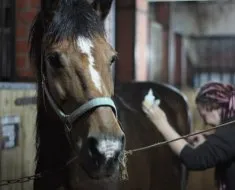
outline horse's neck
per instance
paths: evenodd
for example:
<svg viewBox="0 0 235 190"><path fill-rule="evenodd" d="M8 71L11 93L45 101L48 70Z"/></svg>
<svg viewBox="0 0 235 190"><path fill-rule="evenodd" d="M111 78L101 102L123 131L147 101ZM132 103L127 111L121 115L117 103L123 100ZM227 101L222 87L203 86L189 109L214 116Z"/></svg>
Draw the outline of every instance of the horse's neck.
<svg viewBox="0 0 235 190"><path fill-rule="evenodd" d="M39 182L39 186L43 185L43 188L49 184L52 186L57 186L57 184L62 183L66 183L67 173L65 168L63 172L58 173L57 170L64 167L69 159L70 149L68 142L64 133L64 127L62 123L58 118L53 115L53 111L47 101L45 101L45 106L43 101L39 99L38 103L37 124L37 139L38 143L37 148L37 160L36 173L47 171L53 172L47 179L43 179ZM52 188L51 188L51 190L57 190Z"/></svg>
<svg viewBox="0 0 235 190"><path fill-rule="evenodd" d="M38 144L39 152L39 157L41 154L42 158L44 158L45 162L53 162L52 164L54 165L58 163L58 164L64 160L69 153L69 145L66 138L64 131L63 125L59 119L49 117L49 113L52 111L47 107L47 112L44 111L46 110L39 110L37 117L37 135L39 139L39 146Z"/></svg>

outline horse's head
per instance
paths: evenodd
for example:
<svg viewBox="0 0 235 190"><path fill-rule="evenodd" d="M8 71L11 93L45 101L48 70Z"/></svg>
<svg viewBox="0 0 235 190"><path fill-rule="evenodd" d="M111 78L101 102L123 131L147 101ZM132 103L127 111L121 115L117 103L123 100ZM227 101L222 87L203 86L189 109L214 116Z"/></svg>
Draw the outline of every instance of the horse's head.
<svg viewBox="0 0 235 190"><path fill-rule="evenodd" d="M37 66L39 82L42 83L42 92L47 102L46 106L50 105L52 111L48 113L52 119L59 120L63 123L65 129L65 133L73 149L79 156L78 162L89 175L91 178L101 178L112 175L118 169L119 163L119 159L124 149L125 140L123 132L116 118L116 110L111 98L114 92L111 69L110 68L117 55L115 51L106 40L105 35L103 21L107 15L111 5L111 0L89 2L88 0L61 0L42 10L38 17L38 21L35 22L31 39L31 56L37 55L39 50L42 58L35 56L36 61L40 60ZM36 38L41 38L41 47L36 48ZM41 35L37 35L40 23L43 27L43 31Z"/></svg>

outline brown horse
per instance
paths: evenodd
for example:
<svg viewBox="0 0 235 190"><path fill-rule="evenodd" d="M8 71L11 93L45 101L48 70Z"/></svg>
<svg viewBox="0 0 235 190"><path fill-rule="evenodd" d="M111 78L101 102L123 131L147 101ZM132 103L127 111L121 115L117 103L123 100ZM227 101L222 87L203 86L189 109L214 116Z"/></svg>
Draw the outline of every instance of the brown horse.
<svg viewBox="0 0 235 190"><path fill-rule="evenodd" d="M49 171L49 173L43 173L43 177L34 181L34 190L55 190L59 189L74 190L90 189L100 190L108 189L112 190L119 189L137 190L170 189L181 189L181 166L177 158L173 155L168 147L135 154L129 158L128 166L129 180L125 182L119 181L119 162L122 158L126 143L124 133L127 137L127 149L136 148L162 140L140 109L141 102L145 94L150 87L158 94L162 101L162 105L172 123L182 134L188 132L188 117L187 106L183 97L175 91L167 87L155 84L140 84L122 85L116 89L117 97L115 97L124 131L121 128L116 117L117 113L115 105L111 98L113 94L113 84L111 74L110 65L115 61L116 53L106 41L103 22L109 11L112 0L55 0L46 6L46 0L36 18L31 30L30 41L30 60L36 71L38 87L37 110L37 153L36 158L37 164L35 173ZM170 182L166 183L169 178Z"/></svg>
<svg viewBox="0 0 235 190"><path fill-rule="evenodd" d="M46 0L36 18L32 27L30 37L30 60L37 73L38 94L37 105L37 153L36 158L37 162L36 173L47 171L55 171L53 175L45 174L42 178L35 180L34 189L39 190L54 190L59 188L72 189L76 189L82 185L81 181L98 181L98 179L108 179L118 173L120 160L122 160L123 151L125 148L125 137L116 117L116 108L112 99L114 89L112 79L111 66L116 57L116 53L106 40L103 21L107 15L111 5L112 1L103 1L97 0L92 2L88 0L57 0L46 6ZM67 166L67 162L72 158L77 159ZM60 170L57 169L66 167Z"/></svg>
<svg viewBox="0 0 235 190"><path fill-rule="evenodd" d="M187 101L183 95L174 87L164 84L145 82L129 82L131 83L120 84L115 87L115 102L118 109L119 116L126 138L126 150L134 149L153 144L154 143L164 141L164 139L145 115L142 110L141 106L145 96L151 88L155 96L161 100L160 106L165 112L172 126L181 134L188 134L191 130L191 123L190 114ZM170 150L169 146L165 145L164 147L154 148L140 152L136 152L128 157L127 167L130 180L122 182L119 189L126 190L167 190L171 189L178 190L182 190L186 188L187 180L187 172L185 168L181 163L177 156Z"/></svg>

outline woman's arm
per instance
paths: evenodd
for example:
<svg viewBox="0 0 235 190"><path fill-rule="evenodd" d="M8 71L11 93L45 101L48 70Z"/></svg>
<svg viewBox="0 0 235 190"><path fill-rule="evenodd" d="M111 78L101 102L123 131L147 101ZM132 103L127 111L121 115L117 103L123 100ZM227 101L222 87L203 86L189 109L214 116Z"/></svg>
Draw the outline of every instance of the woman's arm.
<svg viewBox="0 0 235 190"><path fill-rule="evenodd" d="M215 134L209 135L205 141L201 144L195 148L191 147L187 142L187 141L183 139L178 141L173 142L169 144L173 151L177 154L188 169L195 170L201 170L209 168L214 167L218 164L224 163L230 161L231 159L235 159L235 126L228 126L217 130ZM168 122L165 113L156 105L151 106L153 107L147 108L143 106L143 110L159 131L165 138L167 140L172 140L181 136L172 128Z"/></svg>
<svg viewBox="0 0 235 190"><path fill-rule="evenodd" d="M168 141L181 137L170 125L167 120L161 120L157 122L155 122L155 124L159 131L164 137L167 141ZM180 139L182 140L175 141L170 143L169 145L174 152L179 156L183 148L187 145L188 145L187 141L184 139Z"/></svg>
<svg viewBox="0 0 235 190"><path fill-rule="evenodd" d="M180 137L180 136L170 125L164 112L159 108L158 104L155 103L151 106L150 107L143 103L143 110L156 127L158 130L164 137L167 141L169 141ZM179 156L183 148L187 145L189 145L185 139L183 139L176 141L172 142L169 144L172 150Z"/></svg>

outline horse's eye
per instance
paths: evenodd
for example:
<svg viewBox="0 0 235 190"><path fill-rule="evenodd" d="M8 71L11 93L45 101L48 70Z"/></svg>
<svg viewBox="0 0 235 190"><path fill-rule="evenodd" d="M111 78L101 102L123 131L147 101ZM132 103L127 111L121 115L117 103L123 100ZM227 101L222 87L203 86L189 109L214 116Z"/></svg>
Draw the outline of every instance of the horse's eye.
<svg viewBox="0 0 235 190"><path fill-rule="evenodd" d="M110 61L110 65L111 65L116 62L117 58L117 56L116 55L112 56L112 57Z"/></svg>
<svg viewBox="0 0 235 190"><path fill-rule="evenodd" d="M46 61L50 64L51 67L58 69L63 67L62 63L61 62L60 55L56 52L52 53L51 53L46 57Z"/></svg>

